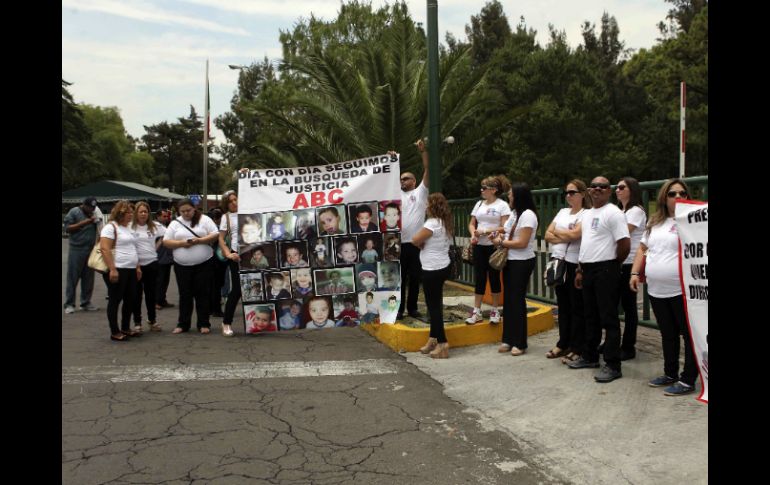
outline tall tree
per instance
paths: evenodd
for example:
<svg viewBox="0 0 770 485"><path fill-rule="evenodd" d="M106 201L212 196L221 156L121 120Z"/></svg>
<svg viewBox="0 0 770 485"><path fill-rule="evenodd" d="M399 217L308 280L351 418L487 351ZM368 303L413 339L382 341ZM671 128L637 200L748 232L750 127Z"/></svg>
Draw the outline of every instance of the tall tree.
<svg viewBox="0 0 770 485"><path fill-rule="evenodd" d="M99 176L102 172L103 168L93 155L93 147L91 141L91 133L84 120L83 113L66 87L72 84L62 79L62 191L68 190L90 182L89 178L95 175Z"/></svg>
<svg viewBox="0 0 770 485"><path fill-rule="evenodd" d="M480 14L471 16L471 24L465 27L466 34L471 44L471 56L475 65L479 66L487 63L492 57L495 51L505 45L512 35L511 29L502 7L498 0L494 0L486 4L481 10Z"/></svg>

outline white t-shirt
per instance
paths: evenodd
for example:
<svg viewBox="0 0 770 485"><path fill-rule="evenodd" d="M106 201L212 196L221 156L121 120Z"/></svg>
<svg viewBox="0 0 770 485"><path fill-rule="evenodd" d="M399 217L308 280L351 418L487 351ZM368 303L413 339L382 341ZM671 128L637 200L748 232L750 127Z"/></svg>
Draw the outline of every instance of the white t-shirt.
<svg viewBox="0 0 770 485"><path fill-rule="evenodd" d="M111 223L105 225L99 236L116 241L114 255L115 264L116 268L136 268L139 261L136 246L136 242L129 227ZM118 226L117 239L115 232L115 226Z"/></svg>
<svg viewBox="0 0 770 485"><path fill-rule="evenodd" d="M678 259L679 239L675 219L671 217L653 227L649 235L645 234L642 236L641 243L648 247L645 269L648 294L657 298L671 298L682 294L680 280Z"/></svg>
<svg viewBox="0 0 770 485"><path fill-rule="evenodd" d="M199 237L204 237L212 233L218 233L218 229L212 219L205 215L201 215L199 222L194 228L190 228L190 222L184 221L181 215L175 219L169 225L164 236L164 240L176 240L183 241L194 237L190 230L191 230ZM210 244L197 244L187 248L179 248L173 249L173 253L174 261L183 266L192 266L203 263L213 256L213 250ZM189 230L182 226L184 226L191 229Z"/></svg>
<svg viewBox="0 0 770 485"><path fill-rule="evenodd" d="M312 320L308 321L305 328L308 329L317 329L334 327L336 323L332 320L328 319L326 321L320 325L316 324L316 322Z"/></svg>
<svg viewBox="0 0 770 485"><path fill-rule="evenodd" d="M646 227L647 219L646 215L643 209L638 206L634 206L624 213L627 223L636 226L636 229L630 233L631 242L630 243L630 252L623 264L632 264L641 239Z"/></svg>
<svg viewBox="0 0 770 485"><path fill-rule="evenodd" d="M140 266L145 266L157 260L157 252L155 244L157 238L162 237L166 231L166 227L153 221L152 223L155 228L155 234L151 233L147 225L137 225L136 228L131 228L132 235L135 239Z"/></svg>
<svg viewBox="0 0 770 485"><path fill-rule="evenodd" d="M448 266L450 262L448 253L450 244L450 240L441 220L434 218L430 218L423 224L425 228L431 230L433 234L425 242L424 246L420 252L420 260L423 270L433 271L442 269Z"/></svg>
<svg viewBox="0 0 770 485"><path fill-rule="evenodd" d="M582 221L582 236L579 257L580 263L592 263L613 260L617 260L617 240L630 237L624 213L617 206L608 203L601 207L584 210Z"/></svg>
<svg viewBox="0 0 770 485"><path fill-rule="evenodd" d="M564 243L559 243L550 245L551 253L551 257L562 258L569 262L574 264L578 263L578 259L581 240L579 239ZM564 208L558 212L554 219L555 229L566 230L572 230L581 219L584 209L582 208L575 214L571 214L571 208ZM566 249L566 258L565 256Z"/></svg>
<svg viewBox="0 0 770 485"><path fill-rule="evenodd" d="M475 206L471 213L477 220L477 230L481 231L501 227L501 217L510 216L511 211L508 203L498 198L493 202L489 204L483 200ZM493 244L487 235L481 235L478 239L478 245L488 246Z"/></svg>
<svg viewBox="0 0 770 485"><path fill-rule="evenodd" d="M402 243L411 243L413 237L423 226L429 193L427 187L420 182L418 186L413 190L408 192L401 191L402 211L402 226L401 239Z"/></svg>
<svg viewBox="0 0 770 485"><path fill-rule="evenodd" d="M234 252L238 252L238 238L239 230L237 213L227 213L227 215L230 219L230 225L231 229L230 234L231 240L230 245L230 249ZM227 224L227 220L224 216L220 222L219 230L227 233L228 229Z"/></svg>
<svg viewBox="0 0 770 485"><path fill-rule="evenodd" d="M517 219L517 214L514 212L505 223L503 240L516 239L520 236L522 229L527 228L532 228L532 232L528 244L525 248L515 249L509 249L507 259L510 260L527 260L535 257L535 245L536 233L538 225L538 218L532 210L527 209L521 215L511 238L508 237L511 228Z"/></svg>

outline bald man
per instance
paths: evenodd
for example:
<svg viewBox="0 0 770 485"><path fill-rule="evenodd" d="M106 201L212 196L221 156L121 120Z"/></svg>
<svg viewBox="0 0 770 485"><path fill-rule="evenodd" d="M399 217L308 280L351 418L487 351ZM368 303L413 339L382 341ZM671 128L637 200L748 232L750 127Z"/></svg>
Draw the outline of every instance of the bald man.
<svg viewBox="0 0 770 485"><path fill-rule="evenodd" d="M416 142L417 149L421 154L423 166L423 178L418 186L415 175L410 172L402 173L400 179L401 186L402 216L401 249L401 302L396 319L402 319L405 305L409 315L415 318L421 316L417 310L417 301L422 270L419 255L420 251L412 242L412 238L424 224L429 192L428 177L428 155L424 141L421 139Z"/></svg>

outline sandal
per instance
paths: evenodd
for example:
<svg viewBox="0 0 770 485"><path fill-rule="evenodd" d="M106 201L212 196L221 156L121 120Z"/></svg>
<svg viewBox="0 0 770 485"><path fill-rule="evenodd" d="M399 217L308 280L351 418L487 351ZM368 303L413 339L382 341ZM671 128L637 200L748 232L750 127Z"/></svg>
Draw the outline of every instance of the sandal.
<svg viewBox="0 0 770 485"><path fill-rule="evenodd" d="M160 332L162 329L161 324L159 323L150 323L150 330L156 332Z"/></svg>
<svg viewBox="0 0 770 485"><path fill-rule="evenodd" d="M199 330L200 333L203 334L209 334L210 332L210 328L208 327L201 327Z"/></svg>
<svg viewBox="0 0 770 485"><path fill-rule="evenodd" d="M579 354L573 352L569 352L566 356L562 357L561 360L562 364L568 364L576 360L580 357Z"/></svg>
<svg viewBox="0 0 770 485"><path fill-rule="evenodd" d="M188 331L181 327L175 327L173 331L172 330L172 334L180 334Z"/></svg>
<svg viewBox="0 0 770 485"><path fill-rule="evenodd" d="M133 337L137 337L142 335L142 333L134 330L129 330L125 331L121 330L121 332L124 336Z"/></svg>
<svg viewBox="0 0 770 485"><path fill-rule="evenodd" d="M128 336L122 333L117 333L119 334L111 335L110 338L111 340L118 341L128 341Z"/></svg>
<svg viewBox="0 0 770 485"><path fill-rule="evenodd" d="M548 359L552 359L560 357L567 355L567 350L565 349L561 349L558 347L554 347L554 348L550 350L545 354Z"/></svg>

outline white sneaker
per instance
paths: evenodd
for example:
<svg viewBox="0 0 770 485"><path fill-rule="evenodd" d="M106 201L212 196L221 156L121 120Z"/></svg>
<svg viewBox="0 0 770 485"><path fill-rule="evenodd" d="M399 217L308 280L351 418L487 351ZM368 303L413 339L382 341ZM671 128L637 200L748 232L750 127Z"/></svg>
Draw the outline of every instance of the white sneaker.
<svg viewBox="0 0 770 485"><path fill-rule="evenodd" d="M481 313L474 310L473 310L470 316L465 321L465 323L470 325L474 324L483 320Z"/></svg>
<svg viewBox="0 0 770 485"><path fill-rule="evenodd" d="M489 321L491 324L495 324L500 322L500 317L499 313L495 310L491 310L490 312Z"/></svg>
<svg viewBox="0 0 770 485"><path fill-rule="evenodd" d="M222 327L222 332L225 337L231 337L234 335L234 331L232 330L231 325L223 324Z"/></svg>
<svg viewBox="0 0 770 485"><path fill-rule="evenodd" d="M75 312L76 310L74 306L68 306L70 305L66 306L64 310L65 314L71 314Z"/></svg>

